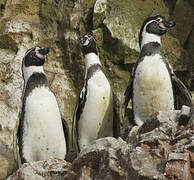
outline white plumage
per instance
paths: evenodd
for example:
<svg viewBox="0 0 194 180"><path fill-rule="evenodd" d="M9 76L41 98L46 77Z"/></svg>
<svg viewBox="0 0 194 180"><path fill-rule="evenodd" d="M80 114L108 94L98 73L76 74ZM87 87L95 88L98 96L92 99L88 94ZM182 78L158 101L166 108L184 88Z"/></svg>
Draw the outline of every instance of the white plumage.
<svg viewBox="0 0 194 180"><path fill-rule="evenodd" d="M59 158L64 159L66 154L66 143L64 137L63 130L60 113L58 107L55 96L48 87L35 88L26 99L25 111L24 122L24 130L23 139L24 143L23 146L23 150L25 158L29 161L45 160L51 157L55 157Z"/></svg>
<svg viewBox="0 0 194 180"><path fill-rule="evenodd" d="M143 124L143 123L153 112L157 112L159 110L163 111L174 110L174 98L171 80L170 75L162 58L160 54L156 54L152 56L145 56L143 61L138 64L135 74L135 78L133 84L133 101L134 105L133 106L135 114L135 121L139 126Z"/></svg>
<svg viewBox="0 0 194 180"><path fill-rule="evenodd" d="M22 98L22 105L20 115L20 119L17 134L19 150L19 166L21 162L22 163L41 160L45 160L51 157L59 158L64 159L67 152L67 146L66 141L68 140L65 133L68 132L68 127L63 126L61 117L58 105L55 96L49 87L49 84L43 69L43 65L45 61L46 55L50 50L47 48L42 48L36 47L27 51L23 59L23 68L24 88Z"/></svg>
<svg viewBox="0 0 194 180"><path fill-rule="evenodd" d="M143 46L148 43L153 42L159 42L157 43L161 44L161 37L158 35L151 33L146 32L146 27L150 24L156 20L151 20L153 21L149 21L144 27L141 35L142 36L141 47L140 46L141 50Z"/></svg>
<svg viewBox="0 0 194 180"><path fill-rule="evenodd" d="M80 149L82 149L87 145L91 143L95 140L101 137L109 136L113 136L113 100L111 88L109 83L106 77L102 71L101 69L96 71L91 77L91 78L87 80L87 75L88 69L94 65L101 65L99 58L95 53L90 53L85 56L86 64L86 69L85 84L87 83L87 90L85 89L85 85L84 87L81 93L81 98L83 102L85 93L87 93L86 98L85 104L79 120L77 120L78 123L77 128L78 133L77 136L77 141ZM74 118L74 122L76 122L76 118L75 120Z"/></svg>

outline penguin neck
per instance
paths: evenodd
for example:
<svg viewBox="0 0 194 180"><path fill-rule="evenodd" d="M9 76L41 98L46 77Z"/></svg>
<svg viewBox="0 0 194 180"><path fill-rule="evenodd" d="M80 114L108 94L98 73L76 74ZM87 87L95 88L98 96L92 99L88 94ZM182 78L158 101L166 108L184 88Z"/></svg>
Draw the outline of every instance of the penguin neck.
<svg viewBox="0 0 194 180"><path fill-rule="evenodd" d="M101 66L101 63L98 55L94 53L89 53L85 55L85 59L86 71L86 73L88 69L92 66L97 64Z"/></svg>
<svg viewBox="0 0 194 180"><path fill-rule="evenodd" d="M40 73L45 74L44 69L43 71L43 66L31 66L23 68L23 72L25 87L26 85L28 80L32 75L32 74L36 73Z"/></svg>
<svg viewBox="0 0 194 180"><path fill-rule="evenodd" d="M151 56L157 54L163 55L163 53L162 49L161 44L160 44L157 42L148 42L150 43L146 43L141 50L140 57L141 58L147 56Z"/></svg>
<svg viewBox="0 0 194 180"><path fill-rule="evenodd" d="M141 50L142 50L144 46L145 45L151 42L155 42L161 45L161 39L159 35L154 34L146 32L147 33L143 32L142 34L141 47L140 46Z"/></svg>

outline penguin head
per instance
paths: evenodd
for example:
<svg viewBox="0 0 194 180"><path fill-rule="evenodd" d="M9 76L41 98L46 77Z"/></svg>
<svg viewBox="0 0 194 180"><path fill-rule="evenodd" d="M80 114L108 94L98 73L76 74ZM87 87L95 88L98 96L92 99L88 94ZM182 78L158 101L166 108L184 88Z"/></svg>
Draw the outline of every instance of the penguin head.
<svg viewBox="0 0 194 180"><path fill-rule="evenodd" d="M34 47L30 49L25 53L25 55L23 59L23 64L25 67L34 66L43 66L43 65L45 62L46 55L49 53L49 48Z"/></svg>
<svg viewBox="0 0 194 180"><path fill-rule="evenodd" d="M167 28L168 29L175 26L175 22L170 20L168 20L164 17L160 15L155 15L157 16L154 16L146 18L141 28L139 35L139 43L141 47L141 43L144 35L145 37L147 33L150 34L156 35L157 36L161 36L167 32Z"/></svg>
<svg viewBox="0 0 194 180"><path fill-rule="evenodd" d="M87 34L80 37L80 43L81 49L84 55L88 54L89 53L96 53L94 54L98 55L98 51L96 41L92 35L89 35Z"/></svg>

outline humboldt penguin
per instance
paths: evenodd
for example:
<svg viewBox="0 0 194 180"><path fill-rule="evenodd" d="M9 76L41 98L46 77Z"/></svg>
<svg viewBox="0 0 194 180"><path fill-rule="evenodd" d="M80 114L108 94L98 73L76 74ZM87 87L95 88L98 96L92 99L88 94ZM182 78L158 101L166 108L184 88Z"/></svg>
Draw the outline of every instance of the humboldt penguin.
<svg viewBox="0 0 194 180"><path fill-rule="evenodd" d="M103 71L100 60L98 55L98 51L96 41L92 35L85 35L80 38L80 43L81 49L85 58L85 72L84 85L77 103L75 110L73 121L72 136L73 140L72 140L75 146L77 153L90 143L99 138L109 136L116 136L118 128L118 124L113 119L113 97L111 87ZM113 129L115 126L115 132Z"/></svg>
<svg viewBox="0 0 194 180"><path fill-rule="evenodd" d="M164 17L160 15L150 17L145 20L141 28L139 35L140 54L138 59L134 66L132 71L130 80L126 88L124 95L124 99L123 108L126 110L130 99L132 99L132 104L133 120L136 125L141 126L146 120L149 116L158 111L173 111L175 108L176 100L175 95L178 94L184 98L186 103L191 106L192 105L191 96L189 92L185 86L177 77L174 72L172 68L165 57L162 49L161 40L161 36L165 34L169 28L175 27L175 22L168 20Z"/></svg>
<svg viewBox="0 0 194 180"><path fill-rule="evenodd" d="M48 80L45 73L43 69L43 64L44 66L46 56L49 52L49 48L34 47L28 50L23 58L22 67L22 72L24 80L24 86L22 98L22 105L19 120L19 125L17 133L18 144L19 148L19 165L28 162L34 161L45 160L51 157L59 158L64 159L67 152L68 136L68 127L62 121L55 95L53 93L50 89Z"/></svg>

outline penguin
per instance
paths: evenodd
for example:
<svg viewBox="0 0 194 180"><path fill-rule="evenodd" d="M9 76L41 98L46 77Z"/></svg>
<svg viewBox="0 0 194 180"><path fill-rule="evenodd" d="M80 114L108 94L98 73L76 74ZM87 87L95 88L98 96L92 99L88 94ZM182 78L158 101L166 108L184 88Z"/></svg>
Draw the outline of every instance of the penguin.
<svg viewBox="0 0 194 180"><path fill-rule="evenodd" d="M161 40L161 36L165 34L169 28L175 27L175 22L168 20L164 17L160 15L155 15L157 16L148 17L144 22L141 28L139 35L140 54L138 59L136 63L134 64L130 80L128 84L124 93L124 100L122 106L124 110L123 117L126 112L126 109L131 98L132 101L132 111L133 123L140 126L147 120L149 116L158 111L173 111L176 106L176 100L175 96L179 95L184 98L185 102L190 106L192 105L191 95L186 87L177 77L174 72L172 68L165 57L162 49Z"/></svg>
<svg viewBox="0 0 194 180"><path fill-rule="evenodd" d="M50 89L48 80L45 73L43 69L43 64L44 66L46 56L49 52L49 48L34 47L28 50L23 58L22 65L22 71L24 82L24 87L22 97L22 101L21 110L19 116L19 124L17 132L17 136L19 152L18 151L19 158L18 162L19 166L24 163L34 161L45 160L51 157L59 158L64 159L66 155L68 146L68 127L62 119L59 110L55 95L53 93Z"/></svg>
<svg viewBox="0 0 194 180"><path fill-rule="evenodd" d="M118 121L114 121L113 116L114 111L113 104L113 96L112 92L111 87L103 71L100 60L98 55L98 51L96 41L92 35L86 34L80 38L80 44L82 52L85 57L85 72L84 85L77 103L73 119L72 134L72 140L75 146L76 152L79 153L82 149L95 140L99 138L110 136L117 136L118 131L118 125L119 127Z"/></svg>

